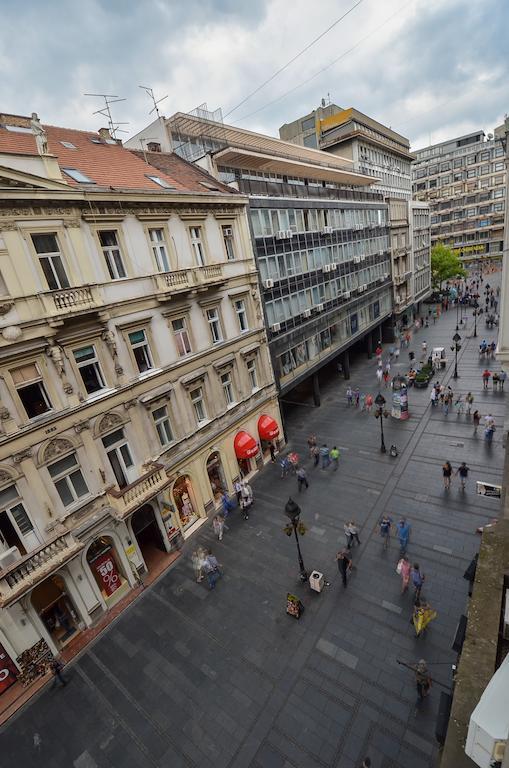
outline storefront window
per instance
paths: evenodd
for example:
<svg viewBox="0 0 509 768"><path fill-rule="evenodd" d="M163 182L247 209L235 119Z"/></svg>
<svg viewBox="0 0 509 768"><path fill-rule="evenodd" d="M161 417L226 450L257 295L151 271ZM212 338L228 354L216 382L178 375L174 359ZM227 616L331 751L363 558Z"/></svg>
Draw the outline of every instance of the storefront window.
<svg viewBox="0 0 509 768"><path fill-rule="evenodd" d="M112 539L104 535L92 543L87 553L87 561L98 586L104 599L108 600L127 582L120 566L118 558Z"/></svg>
<svg viewBox="0 0 509 768"><path fill-rule="evenodd" d="M66 586L62 577L54 575L43 582L32 591L31 601L46 629L57 647L61 648L75 635L79 628L79 618L75 607L66 590Z"/></svg>
<svg viewBox="0 0 509 768"><path fill-rule="evenodd" d="M214 452L209 458L207 462L207 472L214 500L218 501L221 498L222 492L227 490L227 486L225 477L219 452Z"/></svg>
<svg viewBox="0 0 509 768"><path fill-rule="evenodd" d="M194 523L198 517L195 504L191 480L188 476L181 476L176 481L173 488L173 496L177 509L181 525L185 529Z"/></svg>

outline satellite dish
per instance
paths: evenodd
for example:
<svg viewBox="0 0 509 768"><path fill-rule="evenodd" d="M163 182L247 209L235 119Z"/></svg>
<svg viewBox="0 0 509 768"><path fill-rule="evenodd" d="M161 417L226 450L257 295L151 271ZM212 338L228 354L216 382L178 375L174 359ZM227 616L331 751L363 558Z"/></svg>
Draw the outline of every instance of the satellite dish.
<svg viewBox="0 0 509 768"><path fill-rule="evenodd" d="M493 139L493 133L488 133L487 136L489 140Z"/></svg>

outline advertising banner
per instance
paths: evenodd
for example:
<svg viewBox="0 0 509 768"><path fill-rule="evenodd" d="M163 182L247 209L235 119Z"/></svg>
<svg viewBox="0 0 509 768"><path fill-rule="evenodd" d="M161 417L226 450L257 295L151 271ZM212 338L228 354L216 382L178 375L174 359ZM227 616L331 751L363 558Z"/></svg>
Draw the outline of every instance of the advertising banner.
<svg viewBox="0 0 509 768"><path fill-rule="evenodd" d="M112 595L121 585L121 578L116 566L113 556L110 552L106 552L98 557L93 563L93 566L98 576L99 583L101 588L108 597Z"/></svg>
<svg viewBox="0 0 509 768"><path fill-rule="evenodd" d="M15 665L1 644L0 645L0 695L16 681L18 671Z"/></svg>

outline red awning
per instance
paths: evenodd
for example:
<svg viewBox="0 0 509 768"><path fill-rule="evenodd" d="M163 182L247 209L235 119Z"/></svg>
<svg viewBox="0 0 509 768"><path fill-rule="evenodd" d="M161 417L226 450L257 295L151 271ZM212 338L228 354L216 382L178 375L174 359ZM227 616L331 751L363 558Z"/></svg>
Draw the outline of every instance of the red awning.
<svg viewBox="0 0 509 768"><path fill-rule="evenodd" d="M275 419L268 415L261 415L258 421L258 432L261 439L266 440L273 440L279 436L279 427Z"/></svg>
<svg viewBox="0 0 509 768"><path fill-rule="evenodd" d="M250 434L245 431L241 431L234 437L234 447L237 458L242 459L247 459L255 456L258 452L258 445L255 439Z"/></svg>

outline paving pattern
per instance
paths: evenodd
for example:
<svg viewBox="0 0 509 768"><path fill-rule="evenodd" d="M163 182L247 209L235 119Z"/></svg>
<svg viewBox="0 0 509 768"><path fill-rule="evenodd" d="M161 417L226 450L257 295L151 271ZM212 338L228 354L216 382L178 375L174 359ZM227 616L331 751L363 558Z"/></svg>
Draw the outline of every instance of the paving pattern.
<svg viewBox="0 0 509 768"><path fill-rule="evenodd" d="M437 680L450 684L451 645L459 619L467 604L468 586L462 575L480 543L474 529L497 515L498 502L475 495L475 480L501 483L503 456L500 428L491 446L484 442L482 428L476 437L468 416L447 415L429 406L429 390L410 390L410 418L407 422L385 421L386 444L396 443L400 452L396 460L379 452L379 421L346 405L344 380L337 378L322 387L322 407L296 406L288 417L289 447L304 456L307 435L314 430L321 441L342 448L339 471L309 469L310 488L298 496L295 478L280 479L278 466L269 465L253 483L256 505L248 522L233 513L222 543L215 541L210 525L202 528L173 568L142 594L70 668L67 688L44 691L2 728L2 766L60 768L152 767L229 768L356 768L368 754L374 768L429 768L436 763L437 749L434 734L440 687L436 684L423 706L417 711L413 675L395 661L427 658ZM413 526L408 555L426 572L425 596L439 613L424 637L415 639L411 623L412 596L400 596L396 540L384 553L376 524L386 510L396 519L404 514ZM450 385L464 394L470 390L482 415L491 412L501 427L507 393L482 390L478 341L495 336L479 323L479 339L472 339L473 323L470 313L458 365L460 378ZM306 566L324 572L331 583L320 595L299 584L295 542L284 535L284 505L290 493L298 499L308 531L301 543ZM212 546L225 570L214 592L194 582L189 552L199 543ZM355 569L347 589L343 589L333 558L344 542L343 523L353 517L360 525L361 546L354 551ZM456 315L451 311L414 337L417 350L425 337L428 346L450 346ZM352 385L376 394L375 362L360 354L352 360ZM442 488L441 465L446 458L456 467L464 459L472 471L464 494L456 477L449 493ZM299 622L285 614L286 591L298 593L306 609ZM407 370L406 350L394 370ZM453 368L450 363L441 379L449 381Z"/></svg>

